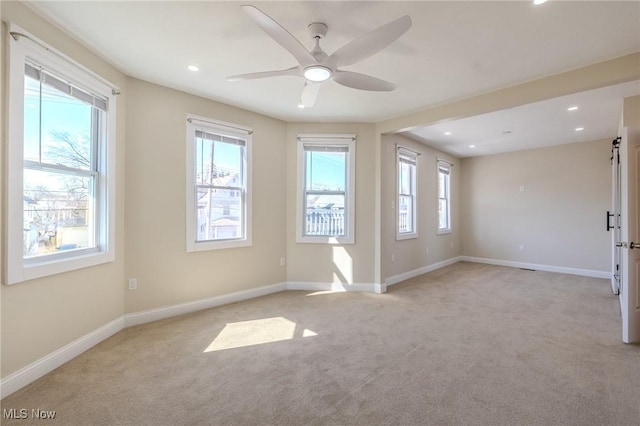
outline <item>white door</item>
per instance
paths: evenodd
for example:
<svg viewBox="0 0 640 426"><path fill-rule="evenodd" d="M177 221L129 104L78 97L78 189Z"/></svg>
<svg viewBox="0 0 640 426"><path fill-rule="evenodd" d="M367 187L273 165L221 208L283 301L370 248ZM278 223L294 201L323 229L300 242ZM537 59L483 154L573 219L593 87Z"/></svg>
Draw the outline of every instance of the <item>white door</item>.
<svg viewBox="0 0 640 426"><path fill-rule="evenodd" d="M618 243L621 249L621 278L620 299L622 318L622 338L625 343L640 342L640 210L639 206L640 198L640 129L634 128L622 128L620 147L621 181L621 239Z"/></svg>

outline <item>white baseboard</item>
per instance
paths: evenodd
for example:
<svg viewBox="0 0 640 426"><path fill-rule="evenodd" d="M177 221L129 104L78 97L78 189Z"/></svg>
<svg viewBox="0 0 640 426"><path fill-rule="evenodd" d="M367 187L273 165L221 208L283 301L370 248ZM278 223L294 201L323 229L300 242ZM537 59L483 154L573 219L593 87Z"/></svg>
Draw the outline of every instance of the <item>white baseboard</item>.
<svg viewBox="0 0 640 426"><path fill-rule="evenodd" d="M576 275L597 278L609 279L611 277L611 273L607 271L590 270L586 269L574 268L540 264L535 264L523 262L511 261L495 259L475 257L465 256L461 256L459 260L469 262L489 264L493 265L538 270L542 271L559 273Z"/></svg>
<svg viewBox="0 0 640 426"><path fill-rule="evenodd" d="M129 327L171 317L214 307L251 299L283 291L287 289L287 283L279 283L275 284L205 299L180 304L154 309L124 315L125 327Z"/></svg>
<svg viewBox="0 0 640 426"><path fill-rule="evenodd" d="M386 286L390 286L411 278L427 273L458 262L462 259L461 255L457 257L451 258L446 260L422 267L409 271L386 278L385 281Z"/></svg>
<svg viewBox="0 0 640 426"><path fill-rule="evenodd" d="M28 365L0 380L0 399L5 397L40 378L91 348L106 339L110 337L124 328L124 317L120 317L112 321L64 346Z"/></svg>

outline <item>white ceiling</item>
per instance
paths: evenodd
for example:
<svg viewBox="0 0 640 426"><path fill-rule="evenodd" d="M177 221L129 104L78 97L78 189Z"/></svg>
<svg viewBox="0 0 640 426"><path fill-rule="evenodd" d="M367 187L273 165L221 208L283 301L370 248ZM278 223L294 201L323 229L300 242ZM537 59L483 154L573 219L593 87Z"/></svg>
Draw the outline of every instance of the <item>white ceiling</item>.
<svg viewBox="0 0 640 426"><path fill-rule="evenodd" d="M461 158L537 148L547 146L591 141L616 137L621 116L623 98L640 94L640 80L561 97L504 110L418 128L402 133L407 137ZM574 111L567 109L578 106Z"/></svg>
<svg viewBox="0 0 640 426"><path fill-rule="evenodd" d="M640 51L640 1L552 1L536 7L529 0L488 2L428 1L381 1L377 2L305 1L251 2L273 18L311 50L313 44L307 32L307 24L318 21L326 23L330 30L320 46L329 54L360 35L408 13L413 21L413 27L397 41L378 54L346 69L367 74L398 84L400 88L388 93L360 91L341 86L332 81L323 82L315 107L306 109L297 108L304 79L288 76L248 81L228 82L225 77L236 74L287 68L296 65L295 59L261 30L240 9L241 2L195 1L150 2L146 1L88 1L80 2L46 1L28 3L37 11L60 26L128 75L288 121L375 122ZM508 140L519 138L523 148L535 146L530 131L565 131L567 126L541 126L542 120L565 121L551 110L562 108L568 99L551 101L449 123L452 134L449 140L435 137L447 127L442 124L415 131L418 136L456 155L479 155L493 152L503 130L513 130ZM639 92L637 84L594 92L571 102L585 102L585 107L578 110L588 122L581 137L592 137L591 131L609 135L620 117L610 113L623 94ZM575 141L555 132L546 141ZM186 70L189 63L201 67L197 73ZM572 126L576 115L566 117L568 128ZM473 143L478 147L473 153L463 148ZM599 113L586 108L587 104L600 108Z"/></svg>

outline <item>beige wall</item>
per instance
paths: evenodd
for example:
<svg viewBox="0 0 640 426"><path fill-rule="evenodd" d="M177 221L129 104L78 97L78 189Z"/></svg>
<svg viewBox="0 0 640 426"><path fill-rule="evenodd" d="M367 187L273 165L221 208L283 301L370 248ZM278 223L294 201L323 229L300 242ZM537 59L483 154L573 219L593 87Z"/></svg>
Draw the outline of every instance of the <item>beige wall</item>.
<svg viewBox="0 0 640 426"><path fill-rule="evenodd" d="M460 177L462 172L459 159L398 135L383 135L382 140L382 228L382 256L383 280L401 274L406 273L459 256L462 252L461 236L463 227L460 221ZM396 172L396 143L419 153L417 171L417 220L418 238L396 241ZM451 209L452 233L437 235L437 173L436 158L447 160L454 164L451 175ZM391 261L393 255L396 261Z"/></svg>
<svg viewBox="0 0 640 426"><path fill-rule="evenodd" d="M286 139L287 149L287 274L288 281L299 282L370 284L374 282L374 213L376 208L374 196L375 192L374 180L375 176L375 126L371 124L333 123L293 123L287 125ZM344 134L356 134L356 207L356 223L355 244L346 244L342 245L324 244L296 243L297 161L297 135L311 133Z"/></svg>
<svg viewBox="0 0 640 426"><path fill-rule="evenodd" d="M138 279L138 290L126 292L126 312L129 313L222 295L286 281L286 269L279 264L280 258L286 255L285 226L285 124L278 120L135 79L128 79L129 98L127 128L128 142L126 164L127 191L126 232L127 263L126 276ZM186 253L185 249L186 117L188 113L253 128L253 243L251 247Z"/></svg>
<svg viewBox="0 0 640 426"><path fill-rule="evenodd" d="M640 128L640 96L635 96L624 99L623 116L623 126L628 127Z"/></svg>
<svg viewBox="0 0 640 426"><path fill-rule="evenodd" d="M463 172L462 187L464 232L463 237L463 254L468 256L600 271L610 271L610 235L605 229L605 212L610 209L611 186L610 169L610 140L566 145L483 157L467 158L462 161Z"/></svg>
<svg viewBox="0 0 640 426"><path fill-rule="evenodd" d="M113 83L122 89L123 94L117 98L117 128L116 167L117 177L115 262L30 281L11 286L0 285L2 326L1 331L1 376L6 376L121 316L123 311L125 253L124 248L124 174L126 106L127 92L125 76L111 66L19 3L2 1L2 21L13 22ZM4 170L3 175L3 202L7 184ZM6 141L3 136L2 155L6 154ZM4 48L6 28L2 30L2 45ZM3 78L1 91L5 89L5 82ZM3 55L3 70L7 61ZM3 93L2 102L8 101ZM3 121L2 134L6 134Z"/></svg>

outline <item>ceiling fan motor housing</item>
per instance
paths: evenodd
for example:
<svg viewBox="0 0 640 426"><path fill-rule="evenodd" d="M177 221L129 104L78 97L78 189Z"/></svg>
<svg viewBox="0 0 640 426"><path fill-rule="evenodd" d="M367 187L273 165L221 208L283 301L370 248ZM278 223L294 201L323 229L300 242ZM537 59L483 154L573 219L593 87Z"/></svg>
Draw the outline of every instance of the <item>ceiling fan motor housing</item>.
<svg viewBox="0 0 640 426"><path fill-rule="evenodd" d="M323 23L315 22L310 24L309 24L307 28L312 38L317 38L321 39L325 37L327 33L328 29L327 25Z"/></svg>

